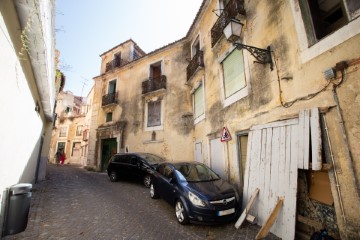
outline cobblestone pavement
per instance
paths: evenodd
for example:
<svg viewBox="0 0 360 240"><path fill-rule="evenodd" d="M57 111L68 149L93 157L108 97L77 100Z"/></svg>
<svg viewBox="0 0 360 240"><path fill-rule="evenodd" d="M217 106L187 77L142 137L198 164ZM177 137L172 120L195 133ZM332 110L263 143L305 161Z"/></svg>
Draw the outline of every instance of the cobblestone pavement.
<svg viewBox="0 0 360 240"><path fill-rule="evenodd" d="M106 173L89 172L77 166L69 165L61 166L49 165L47 180L34 185L28 224L27 228L24 232L4 237L5 240L16 239L116 239L124 240L149 239L205 239L209 240L216 239L254 239L259 230L258 226L248 224L237 230L233 223L217 226L206 226L190 224L185 226L178 224L174 215L174 209L162 199L154 200L150 198L148 189L137 183L126 181L122 181L114 183L110 182ZM271 234L267 239L279 239Z"/></svg>

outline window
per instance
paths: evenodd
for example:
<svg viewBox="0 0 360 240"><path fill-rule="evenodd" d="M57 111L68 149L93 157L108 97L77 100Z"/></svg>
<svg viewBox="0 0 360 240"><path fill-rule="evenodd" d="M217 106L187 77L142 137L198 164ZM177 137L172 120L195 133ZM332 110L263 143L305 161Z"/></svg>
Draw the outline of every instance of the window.
<svg viewBox="0 0 360 240"><path fill-rule="evenodd" d="M78 126L77 127L76 132L76 136L82 136L82 127L84 126L80 125Z"/></svg>
<svg viewBox="0 0 360 240"><path fill-rule="evenodd" d="M224 79L223 81L225 98L228 98L239 91L245 87L246 87L246 81L245 77L244 64L242 51L236 49L226 57L222 64L223 64L223 69Z"/></svg>
<svg viewBox="0 0 360 240"><path fill-rule="evenodd" d="M114 94L116 91L116 80L113 80L109 82L108 87L108 94Z"/></svg>
<svg viewBox="0 0 360 240"><path fill-rule="evenodd" d="M348 24L353 19L360 14L360 1L356 0L299 0L299 4L301 9L301 12L304 23L309 46L313 45L326 36Z"/></svg>
<svg viewBox="0 0 360 240"><path fill-rule="evenodd" d="M192 45L191 52L193 58L200 50L200 45L199 36L198 36Z"/></svg>
<svg viewBox="0 0 360 240"><path fill-rule="evenodd" d="M148 102L148 111L147 126L149 127L160 126L161 124L161 100L157 100L159 101L154 101Z"/></svg>
<svg viewBox="0 0 360 240"><path fill-rule="evenodd" d="M67 106L65 110L66 113L68 113L72 112L72 107L71 106Z"/></svg>
<svg viewBox="0 0 360 240"><path fill-rule="evenodd" d="M194 122L196 123L203 119L204 119L204 88L202 83L200 83L200 84L195 90L193 94L193 99L194 117Z"/></svg>
<svg viewBox="0 0 360 240"><path fill-rule="evenodd" d="M106 122L111 122L112 120L112 112L108 112L107 114L106 112Z"/></svg>
<svg viewBox="0 0 360 240"><path fill-rule="evenodd" d="M67 135L67 127L62 127L60 128L59 137L66 137Z"/></svg>

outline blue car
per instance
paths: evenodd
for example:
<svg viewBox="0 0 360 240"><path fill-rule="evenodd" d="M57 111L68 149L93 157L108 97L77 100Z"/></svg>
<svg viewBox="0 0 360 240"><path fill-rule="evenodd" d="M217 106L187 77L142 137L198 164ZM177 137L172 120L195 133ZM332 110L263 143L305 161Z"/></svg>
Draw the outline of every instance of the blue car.
<svg viewBox="0 0 360 240"><path fill-rule="evenodd" d="M232 221L239 215L240 207L240 201L239 196L235 188L230 184L220 178L217 174L204 164L195 162L169 163L165 162L158 165L152 177L153 178L150 187L150 196L154 199L160 197L174 206L177 220L180 224L187 224L188 222L203 223L223 223Z"/></svg>

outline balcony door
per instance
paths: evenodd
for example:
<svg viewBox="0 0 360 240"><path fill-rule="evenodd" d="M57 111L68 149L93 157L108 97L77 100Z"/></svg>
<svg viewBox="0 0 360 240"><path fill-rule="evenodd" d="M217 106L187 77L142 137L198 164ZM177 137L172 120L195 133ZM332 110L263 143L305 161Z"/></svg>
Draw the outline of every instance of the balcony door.
<svg viewBox="0 0 360 240"><path fill-rule="evenodd" d="M113 80L109 82L108 87L108 94L114 94L116 91L116 80Z"/></svg>
<svg viewBox="0 0 360 240"><path fill-rule="evenodd" d="M161 69L161 62L159 62L150 66L150 79L160 79L162 74Z"/></svg>

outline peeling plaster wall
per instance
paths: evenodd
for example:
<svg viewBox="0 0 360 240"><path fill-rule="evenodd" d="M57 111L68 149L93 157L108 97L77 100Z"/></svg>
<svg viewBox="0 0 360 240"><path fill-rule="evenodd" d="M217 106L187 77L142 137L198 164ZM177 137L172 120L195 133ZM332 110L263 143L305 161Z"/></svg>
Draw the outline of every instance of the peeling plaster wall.
<svg viewBox="0 0 360 240"><path fill-rule="evenodd" d="M244 51L245 60L249 67L250 75L246 75L249 86L249 95L225 108L221 88L221 76L222 72L219 58L231 48L230 44L222 37L212 49L210 43L211 39L210 30L217 18L211 9L218 9L217 1L211 1L190 35L189 43L193 41L200 32L206 66L201 74L205 77L205 119L196 125L194 131L194 140L203 142L203 159L205 163L210 164L209 149L204 150L214 132L221 130L224 126L228 128L233 139L226 144L223 144L224 152L228 154L228 159L224 159L225 163L229 162L229 180L236 184L239 178L237 145L235 136L237 132L246 131L252 126L282 119L292 115L295 116L302 109L316 107L332 107L330 112L326 114L332 143L335 153L335 160L344 170L339 175L346 215L349 222L343 222L338 200L335 204L336 211L342 237L349 239L359 238L358 233L354 230L359 228L360 217L357 212L351 210L360 204L357 192L359 175L359 151L358 144L360 135L359 130L359 80L360 36L356 35L324 53L319 52L318 56L304 62L301 58L301 52L298 34L294 26L296 21L303 21L294 17L290 1L283 0L275 2L261 1L245 1L246 19L243 34L243 40L246 44L262 48L271 46L273 59L277 63L272 72L269 66L253 63L255 59L248 52ZM352 157L353 164L349 164L348 155L345 150L345 145L336 109L331 86L312 99L304 101L299 101L289 108L281 107L278 80L279 75L284 102L289 102L316 92L323 88L327 83L322 74L325 70L336 65L339 61L347 61L352 64L348 69L347 78L338 90L340 103L344 116L344 120ZM336 199L336 190L333 183L333 195ZM350 172L354 172L355 182Z"/></svg>
<svg viewBox="0 0 360 240"><path fill-rule="evenodd" d="M97 126L110 126L118 122L126 122L126 126L123 133L124 146L120 146L120 151L125 151L125 146L132 152L148 152L161 155L172 161L193 160L193 148L181 148L178 146L184 146L192 141L192 130L193 126L183 118L184 114L192 112L191 97L188 93L188 87L185 85L186 81L186 71L176 71L179 69L185 69L188 63L186 59L188 52L183 48L181 44L174 44L171 48L167 48L130 64L95 78L95 87L100 94L94 97L94 103L101 106L101 96L107 94L107 87L109 81L116 79L116 90L118 93L118 102L119 103L99 108L96 116L97 120ZM145 108L146 100L155 96L161 96L164 102L163 119L164 121L162 130L156 130L156 141L151 141L152 137L152 131L146 131L145 126ZM160 61L162 62L162 74L167 77L166 89L144 95L142 93L142 82L149 78L149 73L150 65ZM113 112L113 121L106 124L105 120L107 112ZM97 151L100 151L100 143L98 138L97 140L98 144ZM100 155L95 157L98 164L100 161Z"/></svg>

